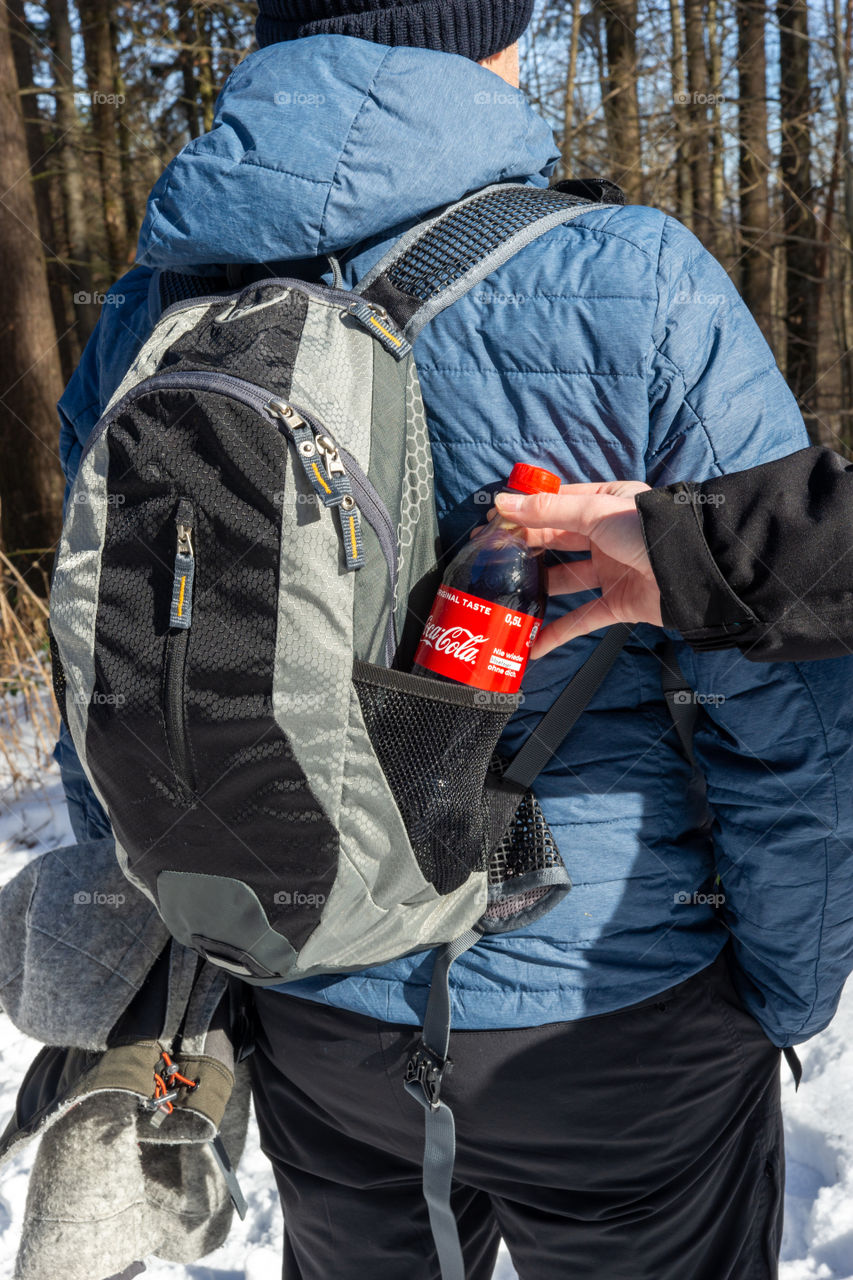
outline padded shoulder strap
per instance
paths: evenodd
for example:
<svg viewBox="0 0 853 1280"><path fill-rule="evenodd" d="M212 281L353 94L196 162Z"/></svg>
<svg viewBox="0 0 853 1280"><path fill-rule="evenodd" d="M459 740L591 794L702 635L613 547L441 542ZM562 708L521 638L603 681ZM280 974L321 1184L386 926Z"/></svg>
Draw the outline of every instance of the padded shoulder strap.
<svg viewBox="0 0 853 1280"><path fill-rule="evenodd" d="M529 243L547 231L588 211L608 207L617 201L596 201L575 192L513 183L493 184L448 206L408 231L357 285L354 291L379 316L387 315L404 338L406 350L426 323Z"/></svg>
<svg viewBox="0 0 853 1280"><path fill-rule="evenodd" d="M197 274L187 271L179 271L167 268L156 270L152 279L152 288L156 288L156 298L160 313L175 303L228 290L229 286L225 273L214 275Z"/></svg>

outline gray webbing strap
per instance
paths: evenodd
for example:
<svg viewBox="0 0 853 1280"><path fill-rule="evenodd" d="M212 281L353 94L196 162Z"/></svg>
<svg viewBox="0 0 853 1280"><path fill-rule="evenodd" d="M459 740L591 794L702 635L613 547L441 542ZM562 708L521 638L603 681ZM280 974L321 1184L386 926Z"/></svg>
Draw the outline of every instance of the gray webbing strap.
<svg viewBox="0 0 853 1280"><path fill-rule="evenodd" d="M693 745L693 737L699 711L694 692L680 668L673 642L668 638L665 643L661 661L661 684L666 702L683 750L689 762L696 769L696 764Z"/></svg>
<svg viewBox="0 0 853 1280"><path fill-rule="evenodd" d="M609 628L606 634L566 687L543 716L512 760L503 774L502 785L512 784L514 789L525 790L531 785L542 769L556 752L600 685L626 643L631 629L627 624L616 624Z"/></svg>
<svg viewBox="0 0 853 1280"><path fill-rule="evenodd" d="M521 183L499 183L488 186L444 208L435 216L422 221L403 235L353 289L382 320L389 316L404 344L394 354L404 355L424 325L499 267L523 247L552 228L590 211L611 207L611 203L597 202L553 188L540 188Z"/></svg>
<svg viewBox="0 0 853 1280"><path fill-rule="evenodd" d="M440 1099L442 1081L453 1065L448 1057L451 1024L449 974L453 962L483 935L475 926L441 948L436 955L421 1037L407 1064L404 1088L425 1108L425 1141L423 1163L423 1188L443 1280L465 1280L464 1262L450 1199L455 1153L455 1126L451 1108ZM601 683L626 642L631 630L626 624L613 626L563 691L509 765L502 782L508 778L513 790L525 791L550 757L555 753Z"/></svg>
<svg viewBox="0 0 853 1280"><path fill-rule="evenodd" d="M450 1200L455 1153L455 1126L451 1108L439 1098L443 1077L451 1068L448 1052L451 1025L449 975L452 964L483 935L473 927L437 951L420 1040L407 1064L405 1088L425 1109L425 1140L423 1162L423 1189L443 1280L465 1280L465 1270L457 1226Z"/></svg>
<svg viewBox="0 0 853 1280"><path fill-rule="evenodd" d="M247 1204L234 1169L222 1140L221 1134L217 1133L215 1137L209 1141L210 1148L216 1162L221 1171L227 1186L231 1200L238 1215L241 1220L245 1219L247 1211Z"/></svg>

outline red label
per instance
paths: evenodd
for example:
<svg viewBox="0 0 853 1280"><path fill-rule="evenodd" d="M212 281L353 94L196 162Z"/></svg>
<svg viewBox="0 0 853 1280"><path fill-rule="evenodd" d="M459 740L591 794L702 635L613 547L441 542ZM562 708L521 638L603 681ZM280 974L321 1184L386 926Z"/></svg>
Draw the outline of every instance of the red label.
<svg viewBox="0 0 853 1280"><path fill-rule="evenodd" d="M530 647L539 629L539 619L531 615L514 611L442 584L439 589L415 656L416 664L464 684L492 692L514 693L518 691L529 656Z"/></svg>

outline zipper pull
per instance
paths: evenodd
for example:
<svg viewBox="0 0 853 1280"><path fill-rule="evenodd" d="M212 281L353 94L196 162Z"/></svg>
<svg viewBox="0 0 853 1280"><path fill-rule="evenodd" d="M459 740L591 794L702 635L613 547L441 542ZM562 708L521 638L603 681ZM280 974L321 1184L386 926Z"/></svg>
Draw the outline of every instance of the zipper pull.
<svg viewBox="0 0 853 1280"><path fill-rule="evenodd" d="M346 476L346 471L337 445L332 438L324 434L316 434L316 445L322 456L327 474L334 481L337 476ZM337 505L330 501L328 505Z"/></svg>
<svg viewBox="0 0 853 1280"><path fill-rule="evenodd" d="M361 567L364 562L364 551L361 527L360 513L352 494L348 493L343 496L338 508L346 562L348 570L355 570Z"/></svg>
<svg viewBox="0 0 853 1280"><path fill-rule="evenodd" d="M306 476L314 491L326 507L337 507L339 516L347 570L357 570L364 563L364 550L360 514L352 492L351 482L336 442L316 426L307 422L292 405L278 398L267 401L267 410L281 420L296 446L296 450Z"/></svg>
<svg viewBox="0 0 853 1280"><path fill-rule="evenodd" d="M267 402L266 409L282 422L289 436L293 439L302 468L313 490L325 506L335 505L336 497L334 489L327 481L319 464L319 455L315 439L315 433L301 415L287 402L278 398L272 398Z"/></svg>
<svg viewBox="0 0 853 1280"><path fill-rule="evenodd" d="M323 457L325 468L333 487L334 496L328 499L327 504L337 507L340 520L345 555L348 569L353 570L360 568L364 561L364 552L361 528L361 517L352 492L351 482L341 457L339 448L333 438L319 432L316 437L316 445Z"/></svg>
<svg viewBox="0 0 853 1280"><path fill-rule="evenodd" d="M195 564L195 557L192 539L194 520L193 506L187 498L180 498L175 519L177 534L177 541L173 577L173 584L169 624L172 628L187 629L191 626L192 604L192 594Z"/></svg>
<svg viewBox="0 0 853 1280"><path fill-rule="evenodd" d="M411 352L412 346L390 318L386 309L375 303L370 303L360 298L351 302L344 313L350 315L378 340L385 349L389 351L399 360Z"/></svg>

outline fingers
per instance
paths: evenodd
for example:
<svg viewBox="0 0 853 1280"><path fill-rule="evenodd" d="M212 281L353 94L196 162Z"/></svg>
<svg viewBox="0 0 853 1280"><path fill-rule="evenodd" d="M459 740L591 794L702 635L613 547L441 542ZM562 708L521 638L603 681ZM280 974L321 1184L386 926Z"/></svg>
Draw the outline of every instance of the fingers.
<svg viewBox="0 0 853 1280"><path fill-rule="evenodd" d="M573 483L561 485L560 493L581 496L597 494L615 496L634 496L638 493L649 491L651 487L644 482L627 480L613 480L615 481Z"/></svg>
<svg viewBox="0 0 853 1280"><path fill-rule="evenodd" d="M531 658L538 659L560 646L580 636L588 634L601 628L610 626L619 621L601 598L597 598L565 614L548 625L540 632L531 649Z"/></svg>
<svg viewBox="0 0 853 1280"><path fill-rule="evenodd" d="M560 529L529 529L521 525L528 546L559 551L590 551L589 539L579 534L570 532ZM501 513L494 507L487 512L486 521L490 522ZM471 532L469 537L473 537L482 532L489 525L477 525Z"/></svg>
<svg viewBox="0 0 853 1280"><path fill-rule="evenodd" d="M548 590L550 595L568 594L600 588L602 584L598 570L593 561L589 559L567 564L562 564L548 568Z"/></svg>
<svg viewBox="0 0 853 1280"><path fill-rule="evenodd" d="M496 505L500 512L532 529L560 530L589 537L603 518L628 510L635 510L633 495L589 494L577 496L562 492L554 494L519 495L501 493L496 496ZM621 484L634 482L617 482Z"/></svg>

